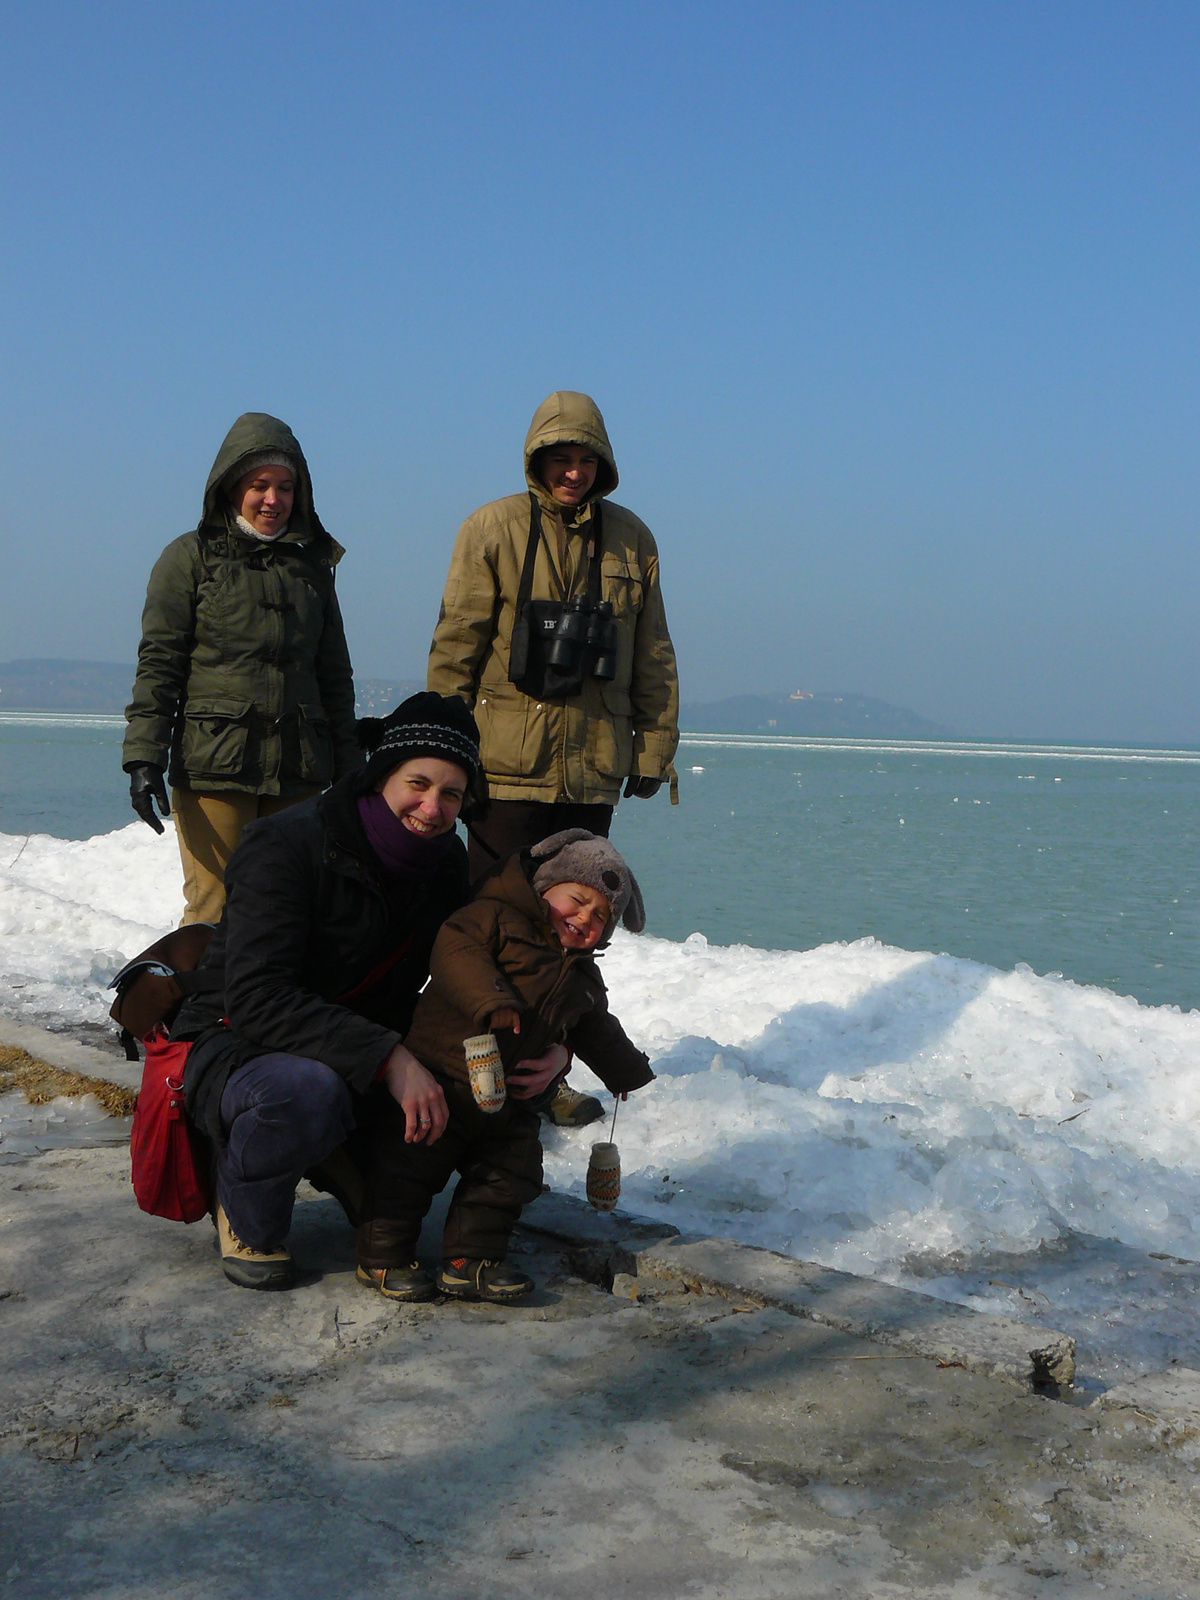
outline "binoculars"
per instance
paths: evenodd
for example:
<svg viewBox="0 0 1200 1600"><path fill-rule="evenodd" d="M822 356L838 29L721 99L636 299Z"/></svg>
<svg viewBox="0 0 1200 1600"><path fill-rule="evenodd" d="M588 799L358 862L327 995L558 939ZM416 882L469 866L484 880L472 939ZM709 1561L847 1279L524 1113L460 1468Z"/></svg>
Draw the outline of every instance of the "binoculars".
<svg viewBox="0 0 1200 1600"><path fill-rule="evenodd" d="M580 597L564 603L552 629L547 631L544 640L545 661L562 675L583 676L584 651L591 656L591 676L606 681L615 679L617 667L618 632L611 601L599 601L593 606L586 597Z"/></svg>

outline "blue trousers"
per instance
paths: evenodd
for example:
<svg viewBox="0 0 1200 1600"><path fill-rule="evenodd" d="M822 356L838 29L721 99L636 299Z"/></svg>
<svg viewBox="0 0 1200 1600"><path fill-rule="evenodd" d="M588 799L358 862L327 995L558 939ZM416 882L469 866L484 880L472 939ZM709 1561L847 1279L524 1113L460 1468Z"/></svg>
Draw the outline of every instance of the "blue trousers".
<svg viewBox="0 0 1200 1600"><path fill-rule="evenodd" d="M231 1077L222 1096L220 1109L228 1143L217 1155L217 1197L237 1238L252 1249L269 1252L281 1248L290 1229L296 1187L304 1172L328 1156L355 1127L351 1094L341 1076L319 1061L284 1053L272 1053L253 1058Z"/></svg>

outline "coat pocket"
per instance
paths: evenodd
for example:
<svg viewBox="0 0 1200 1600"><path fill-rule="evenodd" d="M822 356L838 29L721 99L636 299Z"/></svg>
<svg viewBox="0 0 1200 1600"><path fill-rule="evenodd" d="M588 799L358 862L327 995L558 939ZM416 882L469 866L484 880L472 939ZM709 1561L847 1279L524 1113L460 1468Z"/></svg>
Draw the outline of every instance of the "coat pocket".
<svg viewBox="0 0 1200 1600"><path fill-rule="evenodd" d="M208 698L187 702L184 709L181 756L189 777L235 777L241 774L245 765L250 715L254 706L251 701Z"/></svg>
<svg viewBox="0 0 1200 1600"><path fill-rule="evenodd" d="M606 716L589 719L587 745L589 763L598 776L611 780L621 780L631 772L633 747L631 702L628 691L606 683L600 687Z"/></svg>
<svg viewBox="0 0 1200 1600"><path fill-rule="evenodd" d="M601 560L601 596L612 603L615 617L634 616L642 609L643 597L643 575L640 567L636 562L607 553Z"/></svg>
<svg viewBox="0 0 1200 1600"><path fill-rule="evenodd" d="M322 705L303 704L298 707L299 775L305 782L325 788L332 782L333 756L329 719Z"/></svg>
<svg viewBox="0 0 1200 1600"><path fill-rule="evenodd" d="M543 704L523 694L516 703L508 703L489 692L480 693L474 713L480 733L482 763L487 773L498 777L544 779L550 764L549 712Z"/></svg>

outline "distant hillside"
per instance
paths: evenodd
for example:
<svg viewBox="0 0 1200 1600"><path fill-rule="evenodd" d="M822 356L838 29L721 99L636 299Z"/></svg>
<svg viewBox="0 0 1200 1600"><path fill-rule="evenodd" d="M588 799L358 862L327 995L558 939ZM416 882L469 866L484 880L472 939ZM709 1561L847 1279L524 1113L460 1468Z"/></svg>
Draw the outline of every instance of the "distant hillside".
<svg viewBox="0 0 1200 1600"><path fill-rule="evenodd" d="M122 713L129 700L135 670L133 664L44 659L27 659L0 663L0 710L26 710ZM356 682L357 704L359 715L378 715L393 709L402 699L424 687L423 681L364 679Z"/></svg>
<svg viewBox="0 0 1200 1600"><path fill-rule="evenodd" d="M416 680L397 680L364 679L356 681L356 691L357 709L360 716L378 716L387 714L403 700L415 693L425 689L425 682Z"/></svg>
<svg viewBox="0 0 1200 1600"><path fill-rule="evenodd" d="M795 694L745 695L713 702L684 705L680 725L689 732L750 733L906 738L955 738L957 734L912 712L860 695L837 695L799 691ZM121 713L128 702L134 675L133 664L43 659L30 659L0 663L0 710L29 710ZM365 678L355 682L359 715L383 715L425 684L419 680Z"/></svg>
<svg viewBox="0 0 1200 1600"><path fill-rule="evenodd" d="M845 737L875 737L909 739L958 738L956 732L905 709L857 694L838 695L800 691L793 694L743 695L714 702L690 704L681 707L681 727L686 732L743 733Z"/></svg>
<svg viewBox="0 0 1200 1600"><path fill-rule="evenodd" d="M128 702L134 675L133 665L71 660L31 659L0 663L0 710L31 710L121 712Z"/></svg>

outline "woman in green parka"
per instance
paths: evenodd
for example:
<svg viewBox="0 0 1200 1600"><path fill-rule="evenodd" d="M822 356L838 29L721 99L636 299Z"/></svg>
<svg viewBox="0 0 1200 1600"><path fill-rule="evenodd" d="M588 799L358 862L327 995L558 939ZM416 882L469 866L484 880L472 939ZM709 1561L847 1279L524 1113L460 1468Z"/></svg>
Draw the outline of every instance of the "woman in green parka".
<svg viewBox="0 0 1200 1600"><path fill-rule="evenodd" d="M287 424L263 413L246 413L233 424L209 473L199 526L166 547L150 574L123 758L134 810L158 833L164 831L155 810L174 815L183 865L186 905L183 922L217 922L224 904L224 868L247 823L316 794L362 762L354 736L354 681L334 584L334 569L343 554L314 511L310 476L303 452Z"/></svg>

